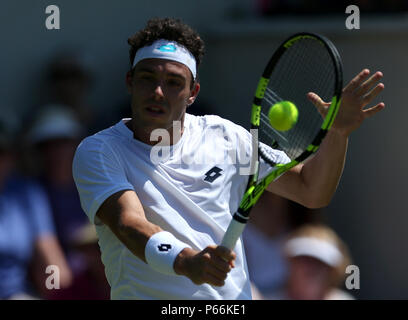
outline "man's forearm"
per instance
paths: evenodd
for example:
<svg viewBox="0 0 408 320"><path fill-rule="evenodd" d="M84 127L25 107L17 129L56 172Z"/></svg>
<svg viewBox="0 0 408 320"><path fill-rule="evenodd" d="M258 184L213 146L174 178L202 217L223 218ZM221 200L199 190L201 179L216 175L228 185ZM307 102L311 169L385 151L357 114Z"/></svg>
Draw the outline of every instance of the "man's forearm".
<svg viewBox="0 0 408 320"><path fill-rule="evenodd" d="M131 190L123 190L109 197L100 207L96 215L103 223L107 225L123 244L134 254L139 258L146 262L144 251L148 239L155 233L162 231L160 227L152 223L147 220L141 203L135 192Z"/></svg>
<svg viewBox="0 0 408 320"><path fill-rule="evenodd" d="M122 220L117 228L115 233L122 242L132 253L145 262L146 262L145 251L145 247L147 242L152 235L158 232L163 231L160 227L150 222L143 218L137 216L133 216L127 219L126 223Z"/></svg>
<svg viewBox="0 0 408 320"><path fill-rule="evenodd" d="M329 131L315 156L305 163L301 171L301 175L304 183L307 187L308 192L312 198L310 200L314 207L322 207L328 205L336 190L342 174L345 162L348 143L348 138L334 131Z"/></svg>

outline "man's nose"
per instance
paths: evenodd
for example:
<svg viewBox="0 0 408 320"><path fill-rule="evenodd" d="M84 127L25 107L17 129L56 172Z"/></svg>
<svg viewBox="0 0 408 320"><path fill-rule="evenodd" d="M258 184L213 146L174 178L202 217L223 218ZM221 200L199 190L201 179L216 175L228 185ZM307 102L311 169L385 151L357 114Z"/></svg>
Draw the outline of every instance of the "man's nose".
<svg viewBox="0 0 408 320"><path fill-rule="evenodd" d="M163 84L160 82L155 85L154 94L155 92L155 97L158 97L163 98L164 96Z"/></svg>

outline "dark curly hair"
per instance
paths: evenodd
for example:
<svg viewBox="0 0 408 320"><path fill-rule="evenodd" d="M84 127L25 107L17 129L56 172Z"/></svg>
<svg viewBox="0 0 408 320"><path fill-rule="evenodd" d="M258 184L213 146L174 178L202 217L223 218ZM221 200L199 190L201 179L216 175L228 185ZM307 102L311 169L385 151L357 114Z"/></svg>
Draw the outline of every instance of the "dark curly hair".
<svg viewBox="0 0 408 320"><path fill-rule="evenodd" d="M204 54L204 42L196 31L184 23L180 19L170 18L153 18L148 21L145 28L139 31L134 35L128 39L128 44L131 46L129 52L131 69L132 67L135 56L138 49L150 45L157 40L164 39L177 42L187 48L192 54L195 57L198 69Z"/></svg>

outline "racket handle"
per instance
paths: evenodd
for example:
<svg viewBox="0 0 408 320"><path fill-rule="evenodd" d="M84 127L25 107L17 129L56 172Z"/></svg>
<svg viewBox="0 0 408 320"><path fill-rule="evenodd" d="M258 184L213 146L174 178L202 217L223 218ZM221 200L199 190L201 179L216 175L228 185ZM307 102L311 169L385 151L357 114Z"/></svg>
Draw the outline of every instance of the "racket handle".
<svg viewBox="0 0 408 320"><path fill-rule="evenodd" d="M230 223L227 230L224 235L221 245L231 250L234 248L238 239L241 235L246 225L246 221L244 222L240 222L233 218L233 219Z"/></svg>

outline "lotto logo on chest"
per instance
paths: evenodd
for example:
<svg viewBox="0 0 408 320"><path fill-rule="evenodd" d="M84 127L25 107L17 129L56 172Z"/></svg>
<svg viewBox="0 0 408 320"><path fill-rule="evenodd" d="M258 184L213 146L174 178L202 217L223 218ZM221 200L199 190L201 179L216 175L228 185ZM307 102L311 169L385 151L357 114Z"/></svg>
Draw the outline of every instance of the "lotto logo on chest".
<svg viewBox="0 0 408 320"><path fill-rule="evenodd" d="M206 181L212 183L217 179L222 176L222 173L220 172L224 171L218 167L215 166L205 173L205 176L204 181Z"/></svg>

